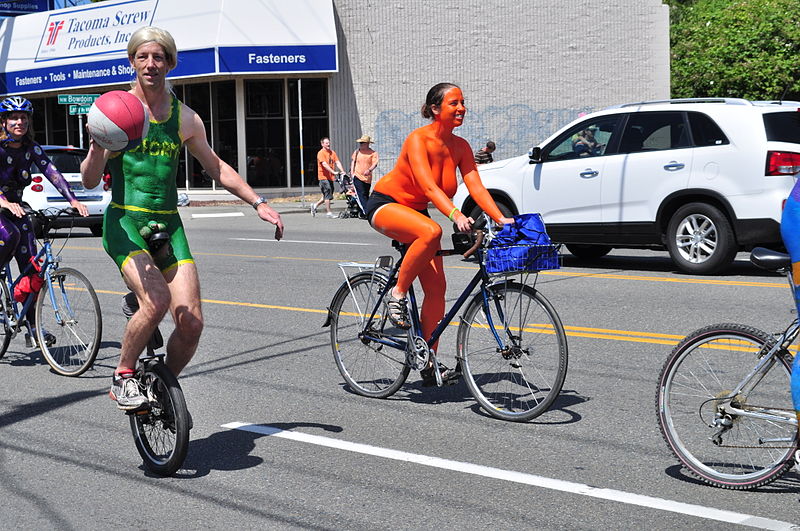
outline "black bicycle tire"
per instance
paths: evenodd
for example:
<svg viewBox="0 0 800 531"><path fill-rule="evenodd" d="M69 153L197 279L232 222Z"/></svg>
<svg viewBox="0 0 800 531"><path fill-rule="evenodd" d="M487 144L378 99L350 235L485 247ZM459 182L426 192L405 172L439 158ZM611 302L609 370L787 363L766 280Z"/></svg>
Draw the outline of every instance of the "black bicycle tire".
<svg viewBox="0 0 800 531"><path fill-rule="evenodd" d="M163 382L169 397L174 421L174 443L170 452L163 456L154 449L156 435L163 435L170 438L169 413L165 413L160 402L152 404L149 411L129 414L131 429L136 447L143 461L144 466L150 471L161 476L169 476L175 473L182 465L188 452L189 438L189 415L182 389L172 372L160 360L139 368L137 376L146 388L154 386L156 380Z"/></svg>
<svg viewBox="0 0 800 531"><path fill-rule="evenodd" d="M0 359L4 356L8 349L12 336L12 331L7 320L10 313L13 313L13 302L9 291L5 271L0 276L0 314L0 318L4 319L2 325L0 332L3 336L0 342Z"/></svg>
<svg viewBox="0 0 800 531"><path fill-rule="evenodd" d="M391 380L385 385L375 379L371 383L376 389L367 388L365 384L352 374L353 370L348 368L349 362L344 361L340 347L340 317L345 303L352 294L351 290L356 291L361 284L371 284L374 278L383 284L387 283L387 277L381 273L366 271L354 275L349 278L349 287L347 281L342 285L332 299L329 309L331 328L331 346L335 362L340 373L350 390L362 396L373 398L386 398L397 392L405 382L410 372L410 367L405 361L399 365L399 371L396 377L389 376ZM361 311L369 312L373 308L368 308ZM401 357L405 358L405 354L401 353Z"/></svg>
<svg viewBox="0 0 800 531"><path fill-rule="evenodd" d="M559 316L552 304L537 290L529 286L512 281L503 281L488 287L496 296L502 294L505 298L509 292L524 294L537 304L546 316L546 320L552 328L552 334L556 340L555 367L548 367L552 374L545 383L550 386L545 396L529 409L517 412L502 408L488 397L483 387L491 382L496 382L506 388L500 395L505 395L501 401L508 403L508 399L512 394L509 384L520 377L528 384L521 364L516 368L497 357L497 367L508 365L508 378L496 378L479 372L478 361L473 365L471 358L475 359L478 355L471 351L470 340L471 331L491 331L487 324L473 325L474 320L483 310L483 293L478 291L465 310L458 330L457 341L457 351L462 363L463 377L471 393L483 410L493 417L503 420L519 422L530 421L547 411L561 392L566 376L568 365L568 348L565 330ZM530 330L542 334L550 334L548 323L544 323L545 332L536 329ZM527 357L525 363L534 364L541 358ZM489 345L494 341L491 335L486 350L491 354ZM520 339L522 336L522 327L515 327L520 329ZM516 397L511 401L517 403ZM526 337L534 334L526 333ZM498 348L495 341L494 348Z"/></svg>
<svg viewBox="0 0 800 531"><path fill-rule="evenodd" d="M46 361L55 372L61 375L73 377L79 376L91 368L98 354L102 335L102 317L99 300L93 287L87 277L77 270L70 268L58 268L50 273L54 291L58 287L57 277L65 278L71 276L75 282L82 283L89 298L94 314L94 337L90 338L91 349L78 366L65 366L60 363L51 351L44 336L43 315L44 304L49 296L46 288L42 288L36 302L36 334L40 349ZM64 291L65 296L69 292ZM56 331L50 329L51 333Z"/></svg>
<svg viewBox="0 0 800 531"><path fill-rule="evenodd" d="M707 326L690 333L672 350L661 370L655 400L657 420L661 434L671 452L692 475L707 484L722 488L737 490L747 490L763 486L777 480L789 471L794 464L793 456L798 444L797 431L794 429L794 441L785 450L783 457L775 460L770 467L764 467L763 472L746 475L742 474L740 479L732 479L730 474L723 474L712 468L711 464L701 463L702 459L696 456L688 449L674 425L675 421L670 414L672 410L667 398L675 377L676 372L691 353L698 349L700 344L708 344L714 337L739 338L759 346L759 352L773 347L775 343L774 337L754 327L733 323L724 323ZM791 370L791 357L787 351L783 350L778 353L778 361L789 376ZM697 436L698 440L707 439L711 432ZM758 355L753 354L753 369ZM788 377L785 396L789 395ZM732 371L731 367L726 364L726 371ZM710 372L712 367L707 363ZM775 369L775 364L769 370ZM710 402L706 399L700 402ZM684 390L683 395L689 394Z"/></svg>

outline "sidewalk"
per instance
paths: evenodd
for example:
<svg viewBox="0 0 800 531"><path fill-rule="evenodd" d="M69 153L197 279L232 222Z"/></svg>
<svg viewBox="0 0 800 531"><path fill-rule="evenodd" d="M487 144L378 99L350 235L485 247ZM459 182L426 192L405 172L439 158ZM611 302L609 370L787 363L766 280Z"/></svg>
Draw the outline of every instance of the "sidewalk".
<svg viewBox="0 0 800 531"><path fill-rule="evenodd" d="M319 199L320 193L317 188L305 187L305 201L303 201L303 190L299 187L291 188L255 188L255 192L267 198L269 205L281 214L288 213L310 213L310 206ZM186 192L178 190L179 194L184 193L188 196L189 200L187 207L249 207L251 206L225 190L193 190ZM345 199L336 199L332 203L331 210L335 213L345 209L346 205Z"/></svg>

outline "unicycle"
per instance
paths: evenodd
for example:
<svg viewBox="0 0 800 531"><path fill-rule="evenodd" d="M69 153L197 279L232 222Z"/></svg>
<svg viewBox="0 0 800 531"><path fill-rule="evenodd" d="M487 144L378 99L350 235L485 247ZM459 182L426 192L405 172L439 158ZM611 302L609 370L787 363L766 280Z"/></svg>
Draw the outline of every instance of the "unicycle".
<svg viewBox="0 0 800 531"><path fill-rule="evenodd" d="M163 346L163 337L157 327L147 346L146 350L139 359L134 376L148 400L142 408L127 412L136 447L146 468L157 475L168 476L177 471L182 465L188 450L189 434L191 421L182 390L176 378L164 362L165 353L157 353ZM169 235L162 230L153 232L145 238L154 256L169 242ZM138 302L134 293L130 292L123 299L123 312L129 319L138 309Z"/></svg>

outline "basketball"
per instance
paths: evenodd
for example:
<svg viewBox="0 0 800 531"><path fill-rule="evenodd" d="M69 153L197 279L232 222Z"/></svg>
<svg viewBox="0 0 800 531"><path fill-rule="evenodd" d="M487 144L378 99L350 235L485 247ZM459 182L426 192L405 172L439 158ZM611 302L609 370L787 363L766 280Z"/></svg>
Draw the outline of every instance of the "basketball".
<svg viewBox="0 0 800 531"><path fill-rule="evenodd" d="M114 90L101 95L91 106L87 116L87 129L94 141L104 148L116 152L124 151L132 149L139 145L146 136L149 128L149 116L143 103L134 95L126 91Z"/></svg>

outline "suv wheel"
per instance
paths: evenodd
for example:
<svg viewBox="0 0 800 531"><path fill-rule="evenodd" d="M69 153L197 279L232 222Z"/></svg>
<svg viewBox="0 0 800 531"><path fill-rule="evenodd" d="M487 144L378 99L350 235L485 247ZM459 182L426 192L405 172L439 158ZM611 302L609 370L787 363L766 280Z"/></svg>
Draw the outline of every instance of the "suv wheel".
<svg viewBox="0 0 800 531"><path fill-rule="evenodd" d="M679 269L694 274L713 274L728 266L733 260L737 251L737 247L731 226L725 215L717 207L704 203L690 203L678 209L669 221L667 232L667 246L672 259Z"/></svg>
<svg viewBox="0 0 800 531"><path fill-rule="evenodd" d="M608 254L613 249L611 246L603 245L579 244L567 244L566 247L569 252L578 259L583 259L588 260L600 258Z"/></svg>
<svg viewBox="0 0 800 531"><path fill-rule="evenodd" d="M102 224L98 225L94 225L90 227L91 234L94 236L98 236L98 237L103 235L103 231Z"/></svg>

